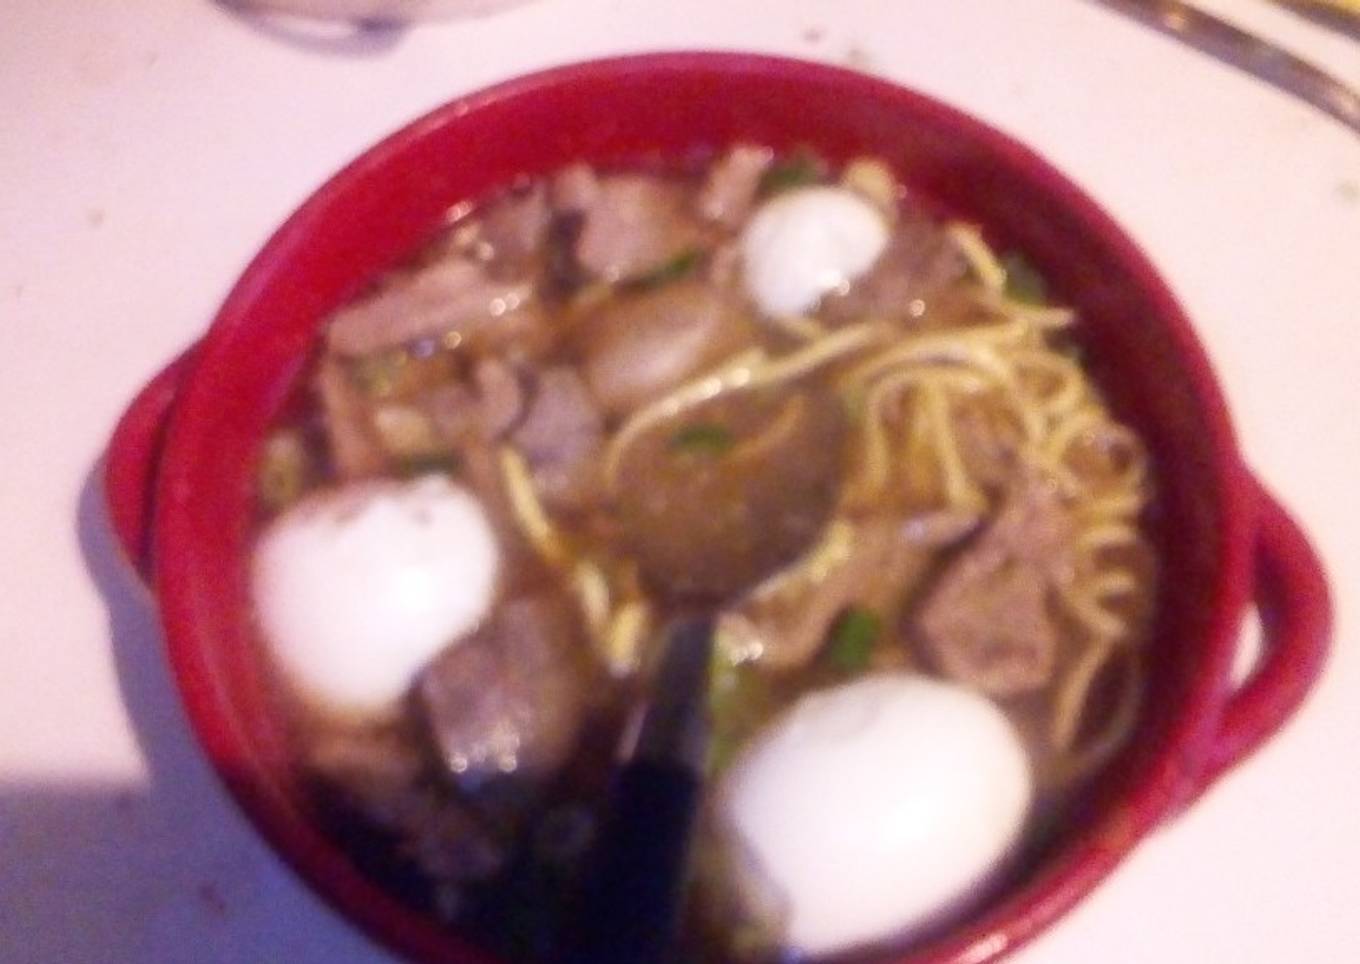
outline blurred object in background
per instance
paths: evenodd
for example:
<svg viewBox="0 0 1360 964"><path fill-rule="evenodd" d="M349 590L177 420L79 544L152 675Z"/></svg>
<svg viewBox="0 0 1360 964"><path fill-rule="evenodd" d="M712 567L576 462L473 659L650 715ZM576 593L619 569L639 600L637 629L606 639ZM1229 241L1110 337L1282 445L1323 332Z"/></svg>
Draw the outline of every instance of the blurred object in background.
<svg viewBox="0 0 1360 964"><path fill-rule="evenodd" d="M1360 0L1275 0L1280 4L1309 19L1325 27L1347 34L1360 41Z"/></svg>
<svg viewBox="0 0 1360 964"><path fill-rule="evenodd" d="M1279 45L1254 34L1182 0L1096 0L1101 3L1264 81L1305 101L1360 134L1360 94L1342 81Z"/></svg>
<svg viewBox="0 0 1360 964"><path fill-rule="evenodd" d="M524 3L529 0L223 0L224 4L243 12L279 13L316 19L392 24L431 19L481 15Z"/></svg>
<svg viewBox="0 0 1360 964"><path fill-rule="evenodd" d="M1306 8L1320 8L1360 15L1360 0L1280 0L1288 5Z"/></svg>

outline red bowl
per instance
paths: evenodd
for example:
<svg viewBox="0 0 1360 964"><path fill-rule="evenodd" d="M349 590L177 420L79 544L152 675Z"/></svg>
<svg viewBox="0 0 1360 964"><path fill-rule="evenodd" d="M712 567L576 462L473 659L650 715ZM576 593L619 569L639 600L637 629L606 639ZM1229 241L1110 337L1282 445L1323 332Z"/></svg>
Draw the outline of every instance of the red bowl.
<svg viewBox="0 0 1360 964"><path fill-rule="evenodd" d="M138 396L118 427L108 453L105 479L112 520L131 558L152 575L174 674L201 744L241 806L282 855L344 914L396 949L423 960L470 962L486 957L378 888L320 831L291 777L281 721L266 699L261 658L251 633L245 575L250 532L252 471L261 440L294 384L325 316L429 237L452 202L479 196L519 175L546 172L576 158L605 163L686 155L746 138L781 147L811 144L835 159L867 152L886 158L906 182L951 213L979 222L996 242L1027 252L1060 298L1081 311L1080 338L1116 412L1140 431L1150 445L1160 486L1157 531L1164 567L1162 599L1151 645L1151 695L1132 744L1102 777L1084 816L1004 894L948 934L893 958L905 962L981 962L1002 956L1032 938L1090 891L1137 842L1261 744L1295 711L1323 666L1330 629L1328 592L1318 560L1297 527L1245 469L1216 380L1182 310L1141 253L1098 206L1039 157L1007 137L935 101L868 76L821 65L751 55L680 53L602 60L534 74L449 103L390 137L337 174L289 219L246 270L197 350L173 364ZM1228 681L1241 618L1250 604L1261 609L1267 644L1259 671L1236 693Z"/></svg>

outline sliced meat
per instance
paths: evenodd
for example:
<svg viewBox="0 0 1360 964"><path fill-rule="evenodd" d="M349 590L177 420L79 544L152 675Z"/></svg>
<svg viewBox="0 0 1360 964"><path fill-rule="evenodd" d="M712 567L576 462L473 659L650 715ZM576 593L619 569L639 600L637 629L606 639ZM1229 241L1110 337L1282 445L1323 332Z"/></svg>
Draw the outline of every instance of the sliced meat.
<svg viewBox="0 0 1360 964"><path fill-rule="evenodd" d="M341 361L328 356L320 362L315 378L314 387L322 413L332 465L337 475L346 480L379 474L386 466L386 459L369 419L369 410Z"/></svg>
<svg viewBox="0 0 1360 964"><path fill-rule="evenodd" d="M328 346L340 355L357 356L404 346L428 337L446 340L454 336L470 347L496 349L513 343L528 348L546 339L546 325L540 309L532 299L533 287L529 281L503 281L491 278L483 266L470 260L448 259L391 279L380 290L336 312L327 329Z"/></svg>
<svg viewBox="0 0 1360 964"><path fill-rule="evenodd" d="M549 189L549 196L552 209L560 214L584 214L596 204L601 194L600 180L589 164L577 163L562 169L553 176Z"/></svg>
<svg viewBox="0 0 1360 964"><path fill-rule="evenodd" d="M734 288L740 284L743 264L741 247L738 241L728 241L717 246L709 257L704 275L713 284L726 288Z"/></svg>
<svg viewBox="0 0 1360 964"><path fill-rule="evenodd" d="M950 677L991 695L1008 696L1040 689L1051 680L1059 636L1048 611L1048 583L1042 573L1020 566L995 568L969 582L959 577L944 580L923 609L918 623L929 650L940 669Z"/></svg>
<svg viewBox="0 0 1360 964"><path fill-rule="evenodd" d="M668 596L711 601L742 592L800 556L823 530L838 497L846 429L841 407L823 399L766 399L744 392L697 409L682 422L667 423L635 440L622 454L614 497L623 547L634 555L651 585Z"/></svg>
<svg viewBox="0 0 1360 964"><path fill-rule="evenodd" d="M510 365L496 358L487 358L478 362L474 369L473 375L478 391L478 404L483 436L488 439L499 439L510 431L520 419L524 412L525 404L524 393L519 376Z"/></svg>
<svg viewBox="0 0 1360 964"><path fill-rule="evenodd" d="M649 291L613 299L599 313L582 325L583 372L593 395L610 414L623 414L660 396L706 368L755 343L757 332L742 304L733 294L697 278L668 283Z"/></svg>
<svg viewBox="0 0 1360 964"><path fill-rule="evenodd" d="M965 513L929 513L905 520L885 515L855 524L833 523L822 540L787 578L780 573L723 614L723 625L740 648L759 653L760 664L777 669L793 669L805 664L819 652L838 616L851 606L860 606L890 616L917 587L940 548L962 539L976 524L977 516Z"/></svg>
<svg viewBox="0 0 1360 964"><path fill-rule="evenodd" d="M505 844L466 804L439 790L431 778L418 741L409 733L354 733L345 731L319 737L308 749L308 765L345 804L378 827L401 838L404 852L427 874L445 882L486 880L504 868L510 852Z"/></svg>
<svg viewBox="0 0 1360 964"><path fill-rule="evenodd" d="M493 442L505 437L519 422L525 413L525 393L519 374L512 365L498 358L481 359L474 367L470 385L462 381L448 381L423 393L414 401L429 420L438 438L447 446L460 447L471 441Z"/></svg>
<svg viewBox="0 0 1360 964"><path fill-rule="evenodd" d="M537 181L526 190L509 194L491 203L480 215L481 239L489 246L491 258L500 268L522 269L540 253L546 240L552 215L548 200L548 192L543 182Z"/></svg>
<svg viewBox="0 0 1360 964"><path fill-rule="evenodd" d="M1002 405L992 403L985 397L966 401L954 410L954 425L959 451L969 475L987 489L994 491L1004 489L1007 480L1014 478L1020 463L1022 431L1008 410Z"/></svg>
<svg viewBox="0 0 1360 964"><path fill-rule="evenodd" d="M585 384L573 368L563 366L546 369L538 378L534 396L522 421L510 436L511 442L528 463L539 495L549 507L578 508L591 501L598 491L598 455L604 443L604 418Z"/></svg>
<svg viewBox="0 0 1360 964"><path fill-rule="evenodd" d="M473 791L497 777L513 775L533 781L550 778L569 759L582 726L585 709L584 680L570 653L578 630L569 608L549 596L520 597L502 605L489 621L470 636L450 646L423 671L417 683L417 695L436 747L452 778L463 788Z"/></svg>
<svg viewBox="0 0 1360 964"><path fill-rule="evenodd" d="M988 528L950 563L924 600L914 622L927 653L939 668L950 677L992 695L1008 696L1043 688L1052 678L1059 636L1049 608L1050 588L1070 577L1070 522L1054 490L1043 479L1026 479L1012 493Z"/></svg>
<svg viewBox="0 0 1360 964"><path fill-rule="evenodd" d="M591 277L611 283L643 277L704 245L704 232L690 209L691 193L684 185L645 175L620 174L599 178L595 190L579 189L570 199L573 209L583 217L575 248L576 261Z"/></svg>
<svg viewBox="0 0 1360 964"><path fill-rule="evenodd" d="M704 218L728 229L737 229L752 211L763 176L773 162L773 152L768 148L746 145L736 145L713 164L697 199L697 209Z"/></svg>
<svg viewBox="0 0 1360 964"><path fill-rule="evenodd" d="M451 446L459 447L473 439L482 437L483 431L478 395L470 386L458 381L451 381L427 392L420 397L419 404L429 417L438 435Z"/></svg>
<svg viewBox="0 0 1360 964"><path fill-rule="evenodd" d="M846 293L829 295L821 304L821 312L828 320L838 323L849 323L870 316L893 318L913 317L912 301L927 299L966 274L967 264L952 242L940 227L918 213L905 212L896 227L887 247L870 270L853 283Z"/></svg>
<svg viewBox="0 0 1360 964"><path fill-rule="evenodd" d="M1017 561L1033 564L1055 583L1069 577L1072 524L1056 487L1038 472L1025 472L1015 484L976 548L1003 549Z"/></svg>

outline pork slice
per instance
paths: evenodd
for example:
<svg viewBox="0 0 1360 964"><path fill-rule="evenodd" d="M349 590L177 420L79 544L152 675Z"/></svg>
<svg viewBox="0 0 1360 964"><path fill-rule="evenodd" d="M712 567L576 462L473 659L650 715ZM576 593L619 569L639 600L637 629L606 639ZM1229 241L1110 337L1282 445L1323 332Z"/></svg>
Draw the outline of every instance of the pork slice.
<svg viewBox="0 0 1360 964"><path fill-rule="evenodd" d="M351 357L405 346L421 339L458 337L459 343L474 348L495 348L514 343L530 343L546 338L546 323L534 300L532 283L521 280L506 281L490 278L482 264L452 257L391 279L378 291L336 312L327 328L327 344L334 352Z"/></svg>
<svg viewBox="0 0 1360 964"><path fill-rule="evenodd" d="M560 366L545 370L539 377L533 398L517 428L510 434L510 440L529 465L537 491L547 505L558 508L578 508L590 501L598 488L598 455L604 443L604 423L602 414L582 379L571 367Z"/></svg>
<svg viewBox="0 0 1360 964"><path fill-rule="evenodd" d="M1011 696L1047 686L1054 672L1059 633L1048 606L1051 587L1069 577L1070 522L1054 491L1040 479L1030 479L1017 486L990 525L950 563L925 598L916 617L916 626L927 653L940 669L950 677L994 696Z"/></svg>
<svg viewBox="0 0 1360 964"><path fill-rule="evenodd" d="M379 474L386 465L385 455L374 433L368 408L341 361L327 355L319 364L313 385L322 413L333 468L341 478L347 480Z"/></svg>
<svg viewBox="0 0 1360 964"><path fill-rule="evenodd" d="M1034 565L1053 581L1062 580L1070 562L1069 553L1072 535L1072 523L1056 487L1039 474L1025 472L1016 483L986 533L991 545L1006 550L1015 560Z"/></svg>
<svg viewBox="0 0 1360 964"><path fill-rule="evenodd" d="M340 799L377 826L399 837L402 850L416 861L427 874L448 882L486 879L503 869L509 855L506 846L469 806L441 792L431 783L425 759L416 741L406 734L341 732L319 736L307 749L308 764Z"/></svg>
<svg viewBox="0 0 1360 964"><path fill-rule="evenodd" d="M442 383L424 392L415 400L415 404L430 422L438 439L446 445L458 449L473 441L486 443L501 440L518 424L525 411L525 396L519 373L512 365L498 358L490 357L481 360L474 366L470 382L455 380Z"/></svg>
<svg viewBox="0 0 1360 964"><path fill-rule="evenodd" d="M542 182L535 182L529 189L507 195L491 203L480 217L481 237L489 247L493 261L504 267L522 267L540 253L546 240L552 217L547 188Z"/></svg>
<svg viewBox="0 0 1360 964"><path fill-rule="evenodd" d="M599 178L589 164L577 163L566 167L554 175L550 183L548 191L551 208L558 214L584 214L598 201L601 191Z"/></svg>
<svg viewBox="0 0 1360 964"><path fill-rule="evenodd" d="M899 221L887 246L870 270L854 282L845 293L829 295L820 307L826 319L839 323L849 323L869 316L899 318L914 316L913 301L927 300L942 289L964 277L968 268L965 260L941 228L920 214L907 212Z"/></svg>
<svg viewBox="0 0 1360 964"><path fill-rule="evenodd" d="M532 596L506 602L492 618L470 636L450 646L423 671L417 683L418 698L434 742L452 778L465 789L475 790L494 779L512 774L533 781L550 778L570 758L585 714L584 681L569 652L576 639L576 626L568 607L548 596Z"/></svg>
<svg viewBox="0 0 1360 964"><path fill-rule="evenodd" d="M776 589L758 587L730 612L735 621L727 624L759 645L762 662L776 669L791 669L805 664L819 652L838 616L853 605L868 608L881 614L895 612L903 599L914 590L928 571L934 552L963 538L976 524L976 516L965 513L928 513L905 519L884 515L858 523L850 532L843 550L828 560L815 579L775 584Z"/></svg>
<svg viewBox="0 0 1360 964"><path fill-rule="evenodd" d="M740 243L734 240L719 244L713 251L708 260L704 274L708 281L721 288L736 289L740 284L743 266L743 258Z"/></svg>
<svg viewBox="0 0 1360 964"><path fill-rule="evenodd" d="M479 438L482 430L481 417L478 395L471 387L460 381L450 381L427 391L419 397L418 404L430 419L439 437L447 444L454 447L460 447L472 439Z"/></svg>
<svg viewBox="0 0 1360 964"><path fill-rule="evenodd" d="M697 199L697 208L702 217L728 229L735 229L743 223L753 208L762 178L772 163L773 153L770 149L749 145L736 145L712 165Z"/></svg>
<svg viewBox="0 0 1360 964"><path fill-rule="evenodd" d="M965 404L957 407L954 413L954 424L959 452L970 475L984 487L995 490L1004 489L1006 482L1014 478L1020 461L1020 438L1016 430L1002 423L996 411L980 405Z"/></svg>
<svg viewBox="0 0 1360 964"><path fill-rule="evenodd" d="M1052 676L1059 636L1047 609L1048 585L1041 573L1021 566L999 566L972 580L944 578L922 611L919 624L932 657L944 674L994 696L1010 696L1046 687Z"/></svg>
<svg viewBox="0 0 1360 964"><path fill-rule="evenodd" d="M588 201L578 210L583 219L575 246L576 261L591 277L611 283L641 278L701 246L704 240L702 228L690 208L691 194L685 186L653 176L624 174L599 178L596 190L574 201Z"/></svg>
<svg viewBox="0 0 1360 964"><path fill-rule="evenodd" d="M482 359L475 367L473 374L478 390L478 406L483 436L489 440L499 439L505 435L517 424L524 412L525 404L524 391L517 373L508 363L496 358Z"/></svg>

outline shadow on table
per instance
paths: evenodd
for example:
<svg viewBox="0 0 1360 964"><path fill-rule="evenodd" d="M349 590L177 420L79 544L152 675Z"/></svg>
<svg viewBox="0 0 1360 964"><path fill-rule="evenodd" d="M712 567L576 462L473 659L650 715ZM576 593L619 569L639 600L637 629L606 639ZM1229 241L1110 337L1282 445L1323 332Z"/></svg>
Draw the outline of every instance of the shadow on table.
<svg viewBox="0 0 1360 964"><path fill-rule="evenodd" d="M101 962L191 962L285 960L295 963L387 960L355 931L336 925L336 918L292 878L241 817L194 743L163 656L159 630L150 597L120 555L105 516L98 465L90 470L80 496L76 527L84 563L107 608L112 662L123 702L148 772L144 778L86 777L27 779L0 775L0 960L41 964ZM94 639L90 658L104 656Z"/></svg>

